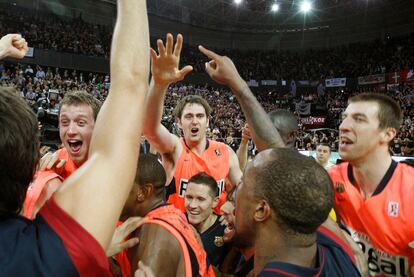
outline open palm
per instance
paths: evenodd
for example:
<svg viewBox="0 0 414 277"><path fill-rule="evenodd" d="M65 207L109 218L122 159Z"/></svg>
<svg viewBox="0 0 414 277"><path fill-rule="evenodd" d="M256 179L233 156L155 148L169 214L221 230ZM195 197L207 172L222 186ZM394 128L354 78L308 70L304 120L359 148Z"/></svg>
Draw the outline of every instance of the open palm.
<svg viewBox="0 0 414 277"><path fill-rule="evenodd" d="M179 67L180 55L182 47L183 39L180 33L177 37L177 40L173 50L173 37L171 34L167 34L166 42L165 47L162 40L157 40L158 55L154 49L150 48L151 54L152 65L151 67L152 75L155 83L159 84L168 85L184 79L185 75L192 71L192 66L186 66L180 70Z"/></svg>

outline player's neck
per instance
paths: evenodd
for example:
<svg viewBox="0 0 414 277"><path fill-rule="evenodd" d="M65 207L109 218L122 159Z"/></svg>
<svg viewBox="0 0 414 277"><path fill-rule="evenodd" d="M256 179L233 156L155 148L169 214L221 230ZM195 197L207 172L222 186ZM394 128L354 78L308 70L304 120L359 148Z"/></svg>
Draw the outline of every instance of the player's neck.
<svg viewBox="0 0 414 277"><path fill-rule="evenodd" d="M152 198L144 208L142 208L141 213L140 212L139 216L144 216L148 214L150 212L164 204L165 204L165 201L162 199L156 198Z"/></svg>
<svg viewBox="0 0 414 277"><path fill-rule="evenodd" d="M323 162L319 160L318 159L318 163L323 167L326 167L328 164L328 160L324 162Z"/></svg>
<svg viewBox="0 0 414 277"><path fill-rule="evenodd" d="M384 153L377 151L376 155L372 155L368 158L361 162L352 163L353 169L353 175L356 182L361 190L361 195L366 199L372 196L378 186L389 168L391 164L392 160L391 156L388 152Z"/></svg>
<svg viewBox="0 0 414 277"><path fill-rule="evenodd" d="M185 141L185 142L188 147L191 151L195 153L199 156L201 156L204 152L206 150L207 144L207 139L205 138L195 142Z"/></svg>
<svg viewBox="0 0 414 277"><path fill-rule="evenodd" d="M272 262L282 262L304 267L314 268L316 264L317 254L316 234L311 235L299 238L291 236L282 236L279 228L267 228L267 230L262 230L256 235L257 239L255 243L254 270L255 276L261 272L267 263Z"/></svg>
<svg viewBox="0 0 414 277"><path fill-rule="evenodd" d="M209 217L198 225L197 224L196 228L200 234L201 234L210 228L215 222L217 218L217 214L216 216L213 212Z"/></svg>
<svg viewBox="0 0 414 277"><path fill-rule="evenodd" d="M246 261L248 260L254 255L255 249L254 247L248 247L244 248L240 248L240 251Z"/></svg>

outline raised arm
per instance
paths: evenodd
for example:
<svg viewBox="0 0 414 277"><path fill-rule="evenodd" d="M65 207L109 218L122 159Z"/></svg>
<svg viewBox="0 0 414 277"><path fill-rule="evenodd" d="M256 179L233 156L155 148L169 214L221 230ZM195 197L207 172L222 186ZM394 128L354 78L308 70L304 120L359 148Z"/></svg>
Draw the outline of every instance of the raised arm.
<svg viewBox="0 0 414 277"><path fill-rule="evenodd" d="M231 184L231 187L226 187L226 191L230 191L233 187L238 185L242 177L242 171L239 164L239 160L238 157L234 151L230 146L227 146L229 151L229 173L228 178Z"/></svg>
<svg viewBox="0 0 414 277"><path fill-rule="evenodd" d="M151 68L152 76L149 93L147 101L147 115L144 127L144 133L151 145L152 145L162 154L173 153L179 144L179 141L177 137L169 132L161 123L165 98L166 93L169 85L176 82L184 79L185 75L192 70L192 66L185 66L183 69L179 70L179 63L183 40L182 35L178 35L174 50L173 47L173 37L171 34L167 34L165 47L162 40L157 40L158 55L155 50L151 49L151 59L152 63Z"/></svg>
<svg viewBox="0 0 414 277"><path fill-rule="evenodd" d="M236 152L239 163L240 169L243 172L247 164L248 156L248 144L251 137L250 131L248 127L248 124L245 124L242 131L242 136L241 141L239 147Z"/></svg>
<svg viewBox="0 0 414 277"><path fill-rule="evenodd" d="M254 141L259 151L269 148L281 147L285 147L282 139L270 120L266 113L249 88L246 82L241 77L232 61L228 57L219 55L199 45L199 50L212 60L206 64L206 71L213 80L220 84L228 86L234 93L242 109L248 124Z"/></svg>
<svg viewBox="0 0 414 277"><path fill-rule="evenodd" d="M136 171L139 152L139 138L142 132L142 124L144 113L144 104L148 87L149 65L149 37L146 4L146 0L117 0L118 14L112 41L110 66L111 74L111 86L109 95L98 116L92 138L88 161L66 180L62 187L55 195L55 199L58 205L68 213L99 242L105 250L109 244L119 216L132 186Z"/></svg>

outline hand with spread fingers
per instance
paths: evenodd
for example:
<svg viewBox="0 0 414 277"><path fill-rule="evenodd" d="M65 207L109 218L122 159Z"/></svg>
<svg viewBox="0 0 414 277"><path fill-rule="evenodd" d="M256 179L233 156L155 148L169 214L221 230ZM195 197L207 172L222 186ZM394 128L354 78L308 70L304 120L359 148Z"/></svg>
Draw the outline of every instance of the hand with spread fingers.
<svg viewBox="0 0 414 277"><path fill-rule="evenodd" d="M63 170L64 170L64 165L66 164L66 160L64 159L60 159L57 153L46 152L48 153L44 154L40 160L39 166L39 170L52 170L58 174L61 175Z"/></svg>
<svg viewBox="0 0 414 277"><path fill-rule="evenodd" d="M130 217L121 225L116 228L114 233L109 247L106 252L107 257L111 257L118 254L125 249L133 247L139 243L138 237L134 237L125 241L126 238L134 231L141 226L144 222L145 218L137 217Z"/></svg>
<svg viewBox="0 0 414 277"><path fill-rule="evenodd" d="M172 34L167 34L165 46L161 39L158 39L157 42L158 54L154 49L150 49L152 65L151 66L152 77L154 81L157 85L168 85L175 82L183 80L186 75L193 70L192 66L188 66L188 65L181 69L179 69L180 56L183 42L183 38L181 34L178 34L175 46L174 47L173 38Z"/></svg>
<svg viewBox="0 0 414 277"><path fill-rule="evenodd" d="M205 64L206 71L211 78L216 82L220 84L225 85L229 87L234 91L238 91L239 90L246 85L245 81L241 77L238 72L232 60L226 56L219 55L212 51L207 49L202 46L199 46L199 50L211 60Z"/></svg>
<svg viewBox="0 0 414 277"><path fill-rule="evenodd" d="M26 41L21 35L17 34L10 34L3 36L0 40L0 59L6 58L7 57L21 59L25 56L28 50L28 46Z"/></svg>

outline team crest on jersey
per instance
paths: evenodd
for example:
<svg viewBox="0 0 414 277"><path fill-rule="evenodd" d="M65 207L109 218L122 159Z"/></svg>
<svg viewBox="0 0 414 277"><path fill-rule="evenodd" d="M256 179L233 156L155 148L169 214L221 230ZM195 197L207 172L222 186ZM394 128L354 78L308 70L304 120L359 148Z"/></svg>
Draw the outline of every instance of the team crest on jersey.
<svg viewBox="0 0 414 277"><path fill-rule="evenodd" d="M341 182L336 182L336 183L335 187L337 192L342 193L345 191L344 184L340 183Z"/></svg>
<svg viewBox="0 0 414 277"><path fill-rule="evenodd" d="M216 149L215 152L216 155L219 156L221 155L221 153L220 149Z"/></svg>
<svg viewBox="0 0 414 277"><path fill-rule="evenodd" d="M394 201L389 201L388 206L388 215L392 217L398 217L399 203Z"/></svg>
<svg viewBox="0 0 414 277"><path fill-rule="evenodd" d="M224 244L224 240L223 236L215 236L214 243L217 247L222 247Z"/></svg>

